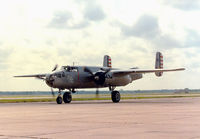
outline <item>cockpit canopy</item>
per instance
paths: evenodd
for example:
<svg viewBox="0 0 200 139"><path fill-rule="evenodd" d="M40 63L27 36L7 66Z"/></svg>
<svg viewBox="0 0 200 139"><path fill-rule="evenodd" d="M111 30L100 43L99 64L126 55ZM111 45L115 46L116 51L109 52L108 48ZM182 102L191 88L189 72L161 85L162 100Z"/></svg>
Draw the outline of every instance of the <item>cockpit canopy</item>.
<svg viewBox="0 0 200 139"><path fill-rule="evenodd" d="M61 70L62 69L63 69L68 72L78 72L78 67L72 66L62 66Z"/></svg>

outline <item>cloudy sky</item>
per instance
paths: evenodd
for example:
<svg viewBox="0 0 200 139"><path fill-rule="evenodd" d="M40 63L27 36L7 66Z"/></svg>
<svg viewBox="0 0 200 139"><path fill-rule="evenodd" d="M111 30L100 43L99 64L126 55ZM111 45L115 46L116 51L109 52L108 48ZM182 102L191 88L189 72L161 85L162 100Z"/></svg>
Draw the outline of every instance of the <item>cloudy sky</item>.
<svg viewBox="0 0 200 139"><path fill-rule="evenodd" d="M42 81L33 78L29 79L16 79L11 76L15 75L45 73L50 72L55 64L64 65L72 65L73 61L77 65L102 66L103 54L109 54L112 58L112 63L113 67L126 68L137 67L150 69L154 68L155 58L155 53L160 50L164 56L164 68L169 68L184 67L188 70L179 72L165 73L161 78L157 78L154 74L145 74L143 79L137 81L122 88L125 89L157 89L192 88L200 88L200 22L199 18L200 12L200 0L118 0L41 0L8 0L0 3L0 91L12 91L29 90L33 91L42 90L49 90L49 87Z"/></svg>

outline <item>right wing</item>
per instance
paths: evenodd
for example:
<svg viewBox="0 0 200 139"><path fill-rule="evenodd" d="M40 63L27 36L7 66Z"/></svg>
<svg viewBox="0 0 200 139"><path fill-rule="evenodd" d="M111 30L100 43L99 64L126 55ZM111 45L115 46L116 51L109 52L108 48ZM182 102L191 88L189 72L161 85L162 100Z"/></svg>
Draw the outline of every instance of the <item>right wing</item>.
<svg viewBox="0 0 200 139"><path fill-rule="evenodd" d="M113 75L119 76L122 75L126 75L132 73L138 74L139 73L143 74L148 73L162 72L166 72L177 71L185 70L185 68L179 68L175 69L135 69L121 70L113 70L109 71L114 74Z"/></svg>

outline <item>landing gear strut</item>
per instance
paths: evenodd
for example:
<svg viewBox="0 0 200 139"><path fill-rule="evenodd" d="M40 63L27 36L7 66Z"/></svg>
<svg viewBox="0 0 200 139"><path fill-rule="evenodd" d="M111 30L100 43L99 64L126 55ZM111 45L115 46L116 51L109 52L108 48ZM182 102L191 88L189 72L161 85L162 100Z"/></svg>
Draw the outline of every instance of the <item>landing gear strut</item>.
<svg viewBox="0 0 200 139"><path fill-rule="evenodd" d="M74 93L76 93L75 89L73 88L71 92Z"/></svg>
<svg viewBox="0 0 200 139"><path fill-rule="evenodd" d="M65 92L63 95L63 101L66 103L70 103L72 99L72 97L71 92Z"/></svg>
<svg viewBox="0 0 200 139"><path fill-rule="evenodd" d="M115 103L118 103L120 100L120 93L117 91L112 91L111 94L112 101Z"/></svg>

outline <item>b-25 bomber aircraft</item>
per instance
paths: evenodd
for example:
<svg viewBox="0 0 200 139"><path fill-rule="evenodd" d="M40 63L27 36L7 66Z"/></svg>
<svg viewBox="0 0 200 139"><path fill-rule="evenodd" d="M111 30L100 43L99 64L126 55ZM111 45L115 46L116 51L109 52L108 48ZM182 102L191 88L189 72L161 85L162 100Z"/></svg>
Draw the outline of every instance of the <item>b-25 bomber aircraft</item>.
<svg viewBox="0 0 200 139"><path fill-rule="evenodd" d="M72 99L71 91L72 93L76 93L75 89L86 88L99 88L108 87L111 92L111 98L114 103L116 103L120 101L120 93L114 89L119 86L125 86L134 81L134 80L141 79L145 73L155 73L155 75L159 77L162 76L163 72L178 71L185 70L184 68L168 69L163 69L163 55L159 52L156 53L155 69L145 69L133 68L122 70L123 69L112 68L111 63L111 57L107 55L104 56L103 65L102 67L80 66L62 66L60 70L57 70L57 64L52 71L52 73L44 74L27 75L17 76L13 76L16 77L34 77L40 79L45 80L46 84L52 88L57 88L59 89L58 94L58 96L56 100L57 104L62 104L63 100L66 103L70 103ZM61 96L62 94L62 90L64 90L67 89L70 91L64 92L63 97Z"/></svg>

